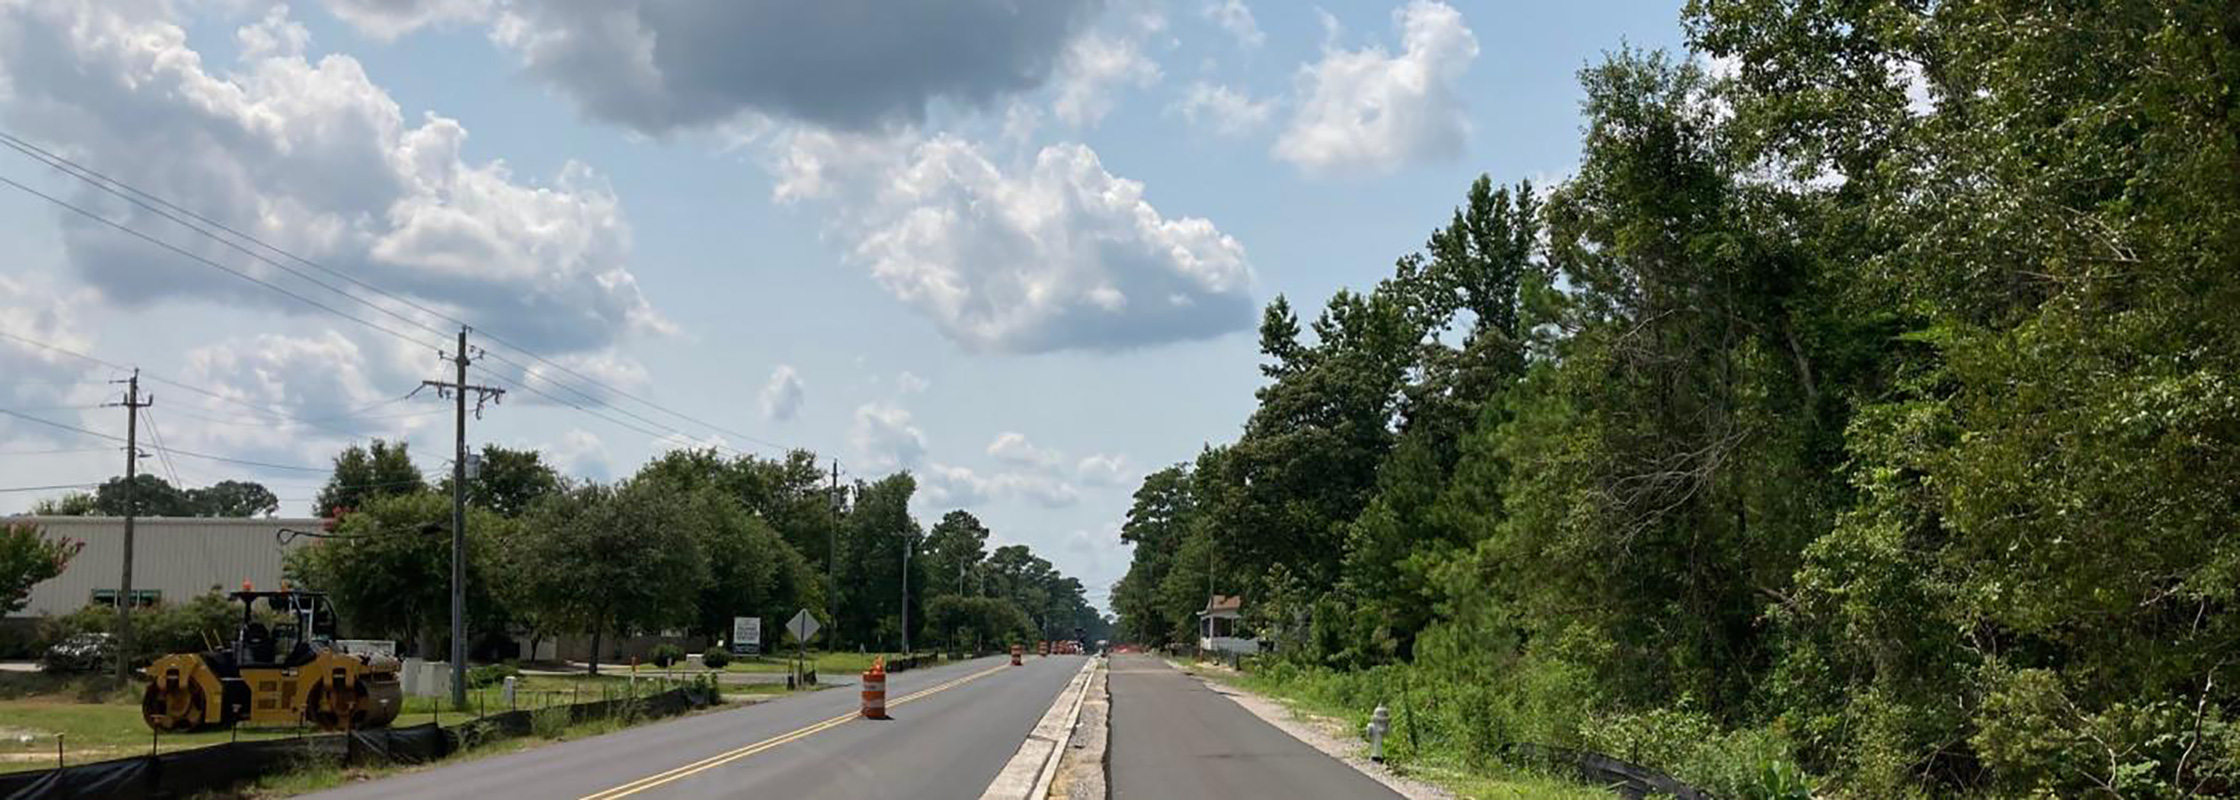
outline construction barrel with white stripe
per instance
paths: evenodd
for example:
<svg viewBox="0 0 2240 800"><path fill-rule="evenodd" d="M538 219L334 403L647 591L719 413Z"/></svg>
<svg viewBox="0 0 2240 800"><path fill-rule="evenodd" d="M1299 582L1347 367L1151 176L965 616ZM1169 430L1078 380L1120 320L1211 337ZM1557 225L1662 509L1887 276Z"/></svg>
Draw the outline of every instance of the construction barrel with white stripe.
<svg viewBox="0 0 2240 800"><path fill-rule="evenodd" d="M861 675L861 717L869 719L888 719L886 712L886 673L883 666L883 658L874 660L872 667Z"/></svg>

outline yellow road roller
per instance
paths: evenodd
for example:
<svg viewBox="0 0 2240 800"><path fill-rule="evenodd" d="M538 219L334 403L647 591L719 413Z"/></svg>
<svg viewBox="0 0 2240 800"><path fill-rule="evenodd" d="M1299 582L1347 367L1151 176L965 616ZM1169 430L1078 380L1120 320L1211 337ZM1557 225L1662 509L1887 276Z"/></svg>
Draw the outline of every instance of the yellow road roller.
<svg viewBox="0 0 2240 800"><path fill-rule="evenodd" d="M236 725L293 726L307 723L329 731L384 727L399 714L403 705L398 662L393 656L344 652L335 645L336 616L324 593L285 590L279 591L239 591L229 596L243 605L243 617L234 639L199 653L174 653L158 659L146 669L149 682L143 697L143 716L157 731L178 732Z"/></svg>

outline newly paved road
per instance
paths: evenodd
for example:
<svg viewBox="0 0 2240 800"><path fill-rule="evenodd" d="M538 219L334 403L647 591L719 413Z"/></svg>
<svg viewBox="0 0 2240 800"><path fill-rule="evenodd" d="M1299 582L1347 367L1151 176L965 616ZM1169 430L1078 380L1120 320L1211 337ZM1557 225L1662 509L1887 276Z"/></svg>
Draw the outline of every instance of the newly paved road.
<svg viewBox="0 0 2240 800"><path fill-rule="evenodd" d="M351 786L315 796L323 798L413 797L418 798L655 798L760 797L808 800L818 798L977 799L1081 666L1083 657L1028 657L1023 667L1011 668L1004 656L890 675L888 691L891 721L851 719L859 699L854 689L834 689L792 696L738 710L717 712Z"/></svg>
<svg viewBox="0 0 2240 800"><path fill-rule="evenodd" d="M1249 800L1263 798L1286 800L1397 799L1401 796L1348 766L1297 740L1153 656L1120 655L1112 657L1108 679L1112 723L1109 750L1110 791L1114 800Z"/></svg>

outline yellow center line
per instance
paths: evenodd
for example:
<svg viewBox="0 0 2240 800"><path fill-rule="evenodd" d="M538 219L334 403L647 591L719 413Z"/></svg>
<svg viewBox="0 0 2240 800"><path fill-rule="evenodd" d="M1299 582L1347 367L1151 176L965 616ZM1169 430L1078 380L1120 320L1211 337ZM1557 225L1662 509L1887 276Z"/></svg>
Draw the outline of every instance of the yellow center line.
<svg viewBox="0 0 2240 800"><path fill-rule="evenodd" d="M860 712L851 712L786 733L586 796L581 800L615 800L714 768L836 727L859 717ZM889 707L896 707L1007 669L1007 664L998 666L968 675L904 696L889 703Z"/></svg>

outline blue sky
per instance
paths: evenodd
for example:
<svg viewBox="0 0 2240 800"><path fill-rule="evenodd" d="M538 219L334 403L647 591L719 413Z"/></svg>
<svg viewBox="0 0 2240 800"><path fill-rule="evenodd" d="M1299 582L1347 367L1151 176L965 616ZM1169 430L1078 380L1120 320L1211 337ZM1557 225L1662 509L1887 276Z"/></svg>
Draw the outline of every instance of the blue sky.
<svg viewBox="0 0 2240 800"><path fill-rule="evenodd" d="M1279 292L1312 307L1337 288L1370 285L1443 220L1472 178L1560 180L1577 160L1577 68L1622 44L1679 49L1678 2L1280 4L1266 0L742 3L633 0L590 13L538 0L333 0L282 7L241 0L0 1L0 130L409 300L372 311L88 187L13 150L0 150L0 175L405 334L381 333L86 221L21 191L0 187L0 331L96 356L233 398L229 402L160 384L151 416L168 447L277 464L320 466L351 435L405 436L426 469L442 469L451 430L432 398L393 402L438 369L432 329L461 318L603 383L489 363L497 380L592 396L692 437L768 456L769 448L697 423L838 457L854 477L907 467L921 476L920 519L960 506L978 513L1004 542L1026 542L1101 594L1128 562L1114 531L1142 474L1234 436L1252 407L1255 309ZM471 429L474 440L540 448L576 475L612 479L676 443L517 390ZM122 432L106 368L0 337L0 408L103 432ZM0 489L98 482L117 471L112 444L10 417L0 418ZM289 514L305 512L321 475L180 457L148 467L193 485L246 475L273 484ZM0 492L0 511L20 510L48 492ZM687 422L610 393L612 387L686 414Z"/></svg>

